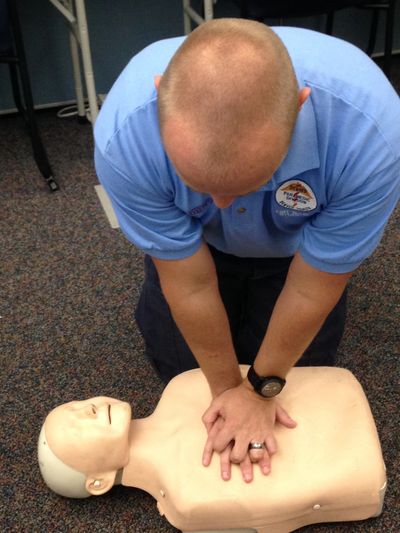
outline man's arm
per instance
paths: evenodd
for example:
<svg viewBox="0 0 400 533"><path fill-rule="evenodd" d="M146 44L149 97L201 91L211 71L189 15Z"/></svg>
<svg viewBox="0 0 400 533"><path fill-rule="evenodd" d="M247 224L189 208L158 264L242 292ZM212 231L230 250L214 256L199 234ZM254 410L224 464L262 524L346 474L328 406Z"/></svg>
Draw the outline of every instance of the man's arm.
<svg viewBox="0 0 400 533"><path fill-rule="evenodd" d="M175 321L204 373L208 381L213 397L217 396L226 390L240 384L242 380L233 344L227 315L219 293L217 277L214 262L207 245L203 242L199 250L192 256L182 260L162 260L153 258L160 280L161 288L168 303Z"/></svg>
<svg viewBox="0 0 400 533"><path fill-rule="evenodd" d="M309 345L323 324L327 316L339 300L352 273L340 274L334 274L320 271L306 263L298 253L292 261L284 287L277 301L264 339L254 363L255 370L261 375L274 375L285 377Z"/></svg>

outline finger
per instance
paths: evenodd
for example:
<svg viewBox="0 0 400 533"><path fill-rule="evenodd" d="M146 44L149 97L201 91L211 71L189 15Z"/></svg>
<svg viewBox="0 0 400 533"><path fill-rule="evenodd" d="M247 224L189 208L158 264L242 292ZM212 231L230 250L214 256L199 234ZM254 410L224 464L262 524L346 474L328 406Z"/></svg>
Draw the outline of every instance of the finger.
<svg viewBox="0 0 400 533"><path fill-rule="evenodd" d="M240 466L243 478L246 483L250 483L253 479L253 465L248 454L247 453L244 459L240 464Z"/></svg>
<svg viewBox="0 0 400 533"><path fill-rule="evenodd" d="M220 453L222 453L225 449L234 439L234 435L232 431L224 425L217 433L213 440L214 450Z"/></svg>
<svg viewBox="0 0 400 533"><path fill-rule="evenodd" d="M220 465L221 475L222 479L226 481L230 479L231 475L231 464L230 457L231 445L229 445L220 455Z"/></svg>
<svg viewBox="0 0 400 533"><path fill-rule="evenodd" d="M230 457L231 462L237 464L241 464L245 460L246 456L251 463L250 458L248 455L248 439L245 440L237 438L234 443L234 445L231 452Z"/></svg>
<svg viewBox="0 0 400 533"><path fill-rule="evenodd" d="M257 449L253 449L249 448L249 452L248 452L251 462L254 463L258 462L263 458L265 450L265 448Z"/></svg>
<svg viewBox="0 0 400 533"><path fill-rule="evenodd" d="M261 470L264 475L268 475L270 473L271 469L271 460L267 450L264 450L264 453L262 459L260 459L258 463Z"/></svg>
<svg viewBox="0 0 400 533"><path fill-rule="evenodd" d="M250 459L253 463L257 462L263 458L266 447L265 445L265 441L263 437L259 437L252 439L248 447L248 452Z"/></svg>
<svg viewBox="0 0 400 533"><path fill-rule="evenodd" d="M203 466L209 466L209 463L210 465L213 454L214 448L213 444L213 440L210 438L208 438L205 445L203 452L202 458L202 462Z"/></svg>
<svg viewBox="0 0 400 533"><path fill-rule="evenodd" d="M208 466L211 462L214 450L214 441L216 436L220 430L223 425L223 420L219 418L212 426L208 434L208 437L203 451L202 462L203 466Z"/></svg>
<svg viewBox="0 0 400 533"><path fill-rule="evenodd" d="M202 421L204 424L208 434L219 415L219 408L213 405L211 405L204 413L202 417Z"/></svg>
<svg viewBox="0 0 400 533"><path fill-rule="evenodd" d="M268 436L265 441L266 445L266 448L270 456L276 453L277 451L277 445L275 437L272 435L270 436Z"/></svg>
<svg viewBox="0 0 400 533"><path fill-rule="evenodd" d="M277 404L276 407L276 420L286 427L291 428L293 428L297 426L297 422L293 420L283 408Z"/></svg>

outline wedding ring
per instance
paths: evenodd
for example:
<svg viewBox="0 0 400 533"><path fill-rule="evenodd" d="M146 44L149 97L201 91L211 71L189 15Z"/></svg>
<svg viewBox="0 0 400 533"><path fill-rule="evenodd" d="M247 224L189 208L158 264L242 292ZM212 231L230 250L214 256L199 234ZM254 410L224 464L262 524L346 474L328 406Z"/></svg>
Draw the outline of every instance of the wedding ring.
<svg viewBox="0 0 400 533"><path fill-rule="evenodd" d="M251 442L249 445L249 450L253 450L265 449L265 447L264 443L260 442Z"/></svg>

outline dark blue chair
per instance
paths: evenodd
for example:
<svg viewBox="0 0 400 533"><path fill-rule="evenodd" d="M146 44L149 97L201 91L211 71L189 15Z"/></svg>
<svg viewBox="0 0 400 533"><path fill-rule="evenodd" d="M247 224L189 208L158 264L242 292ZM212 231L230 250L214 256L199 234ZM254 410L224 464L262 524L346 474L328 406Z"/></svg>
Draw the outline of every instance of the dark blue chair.
<svg viewBox="0 0 400 533"><path fill-rule="evenodd" d="M47 183L51 191L55 191L59 189L58 185L54 178L42 141L40 137L35 116L29 75L27 65L21 29L16 2L15 0L0 0L0 63L8 64L13 95L16 107L25 121L31 140L35 160L40 171Z"/></svg>
<svg viewBox="0 0 400 533"><path fill-rule="evenodd" d="M368 46L366 51L369 56L374 52L379 14L382 10L386 13L385 36L385 44L383 70L388 78L390 78L391 62L396 0L281 0L236 0L240 7L242 18L252 19L262 22L268 18L303 17L326 14L327 18L325 33L332 35L334 15L337 10L349 7L354 7L372 10L372 16Z"/></svg>

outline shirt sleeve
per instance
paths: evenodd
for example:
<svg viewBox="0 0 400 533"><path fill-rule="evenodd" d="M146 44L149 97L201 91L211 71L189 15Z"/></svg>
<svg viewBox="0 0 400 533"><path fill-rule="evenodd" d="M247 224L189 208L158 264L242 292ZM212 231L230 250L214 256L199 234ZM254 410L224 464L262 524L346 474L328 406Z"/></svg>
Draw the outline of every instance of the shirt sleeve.
<svg viewBox="0 0 400 533"><path fill-rule="evenodd" d="M367 179L355 190L342 196L337 194L322 212L317 215L304 227L299 252L306 262L320 270L333 273L343 273L350 272L357 268L367 257L371 255L380 242L386 224L399 199L400 193L400 158L387 167Z"/></svg>
<svg viewBox="0 0 400 533"><path fill-rule="evenodd" d="M95 146L95 165L98 178L109 196L122 231L127 238L131 242L144 252L157 258L170 260L181 259L192 255L200 248L202 237L202 231L201 224L180 209L174 204L173 195L158 187L156 176L151 180L141 176L128 176L123 172L115 167L101 152L99 148Z"/></svg>

